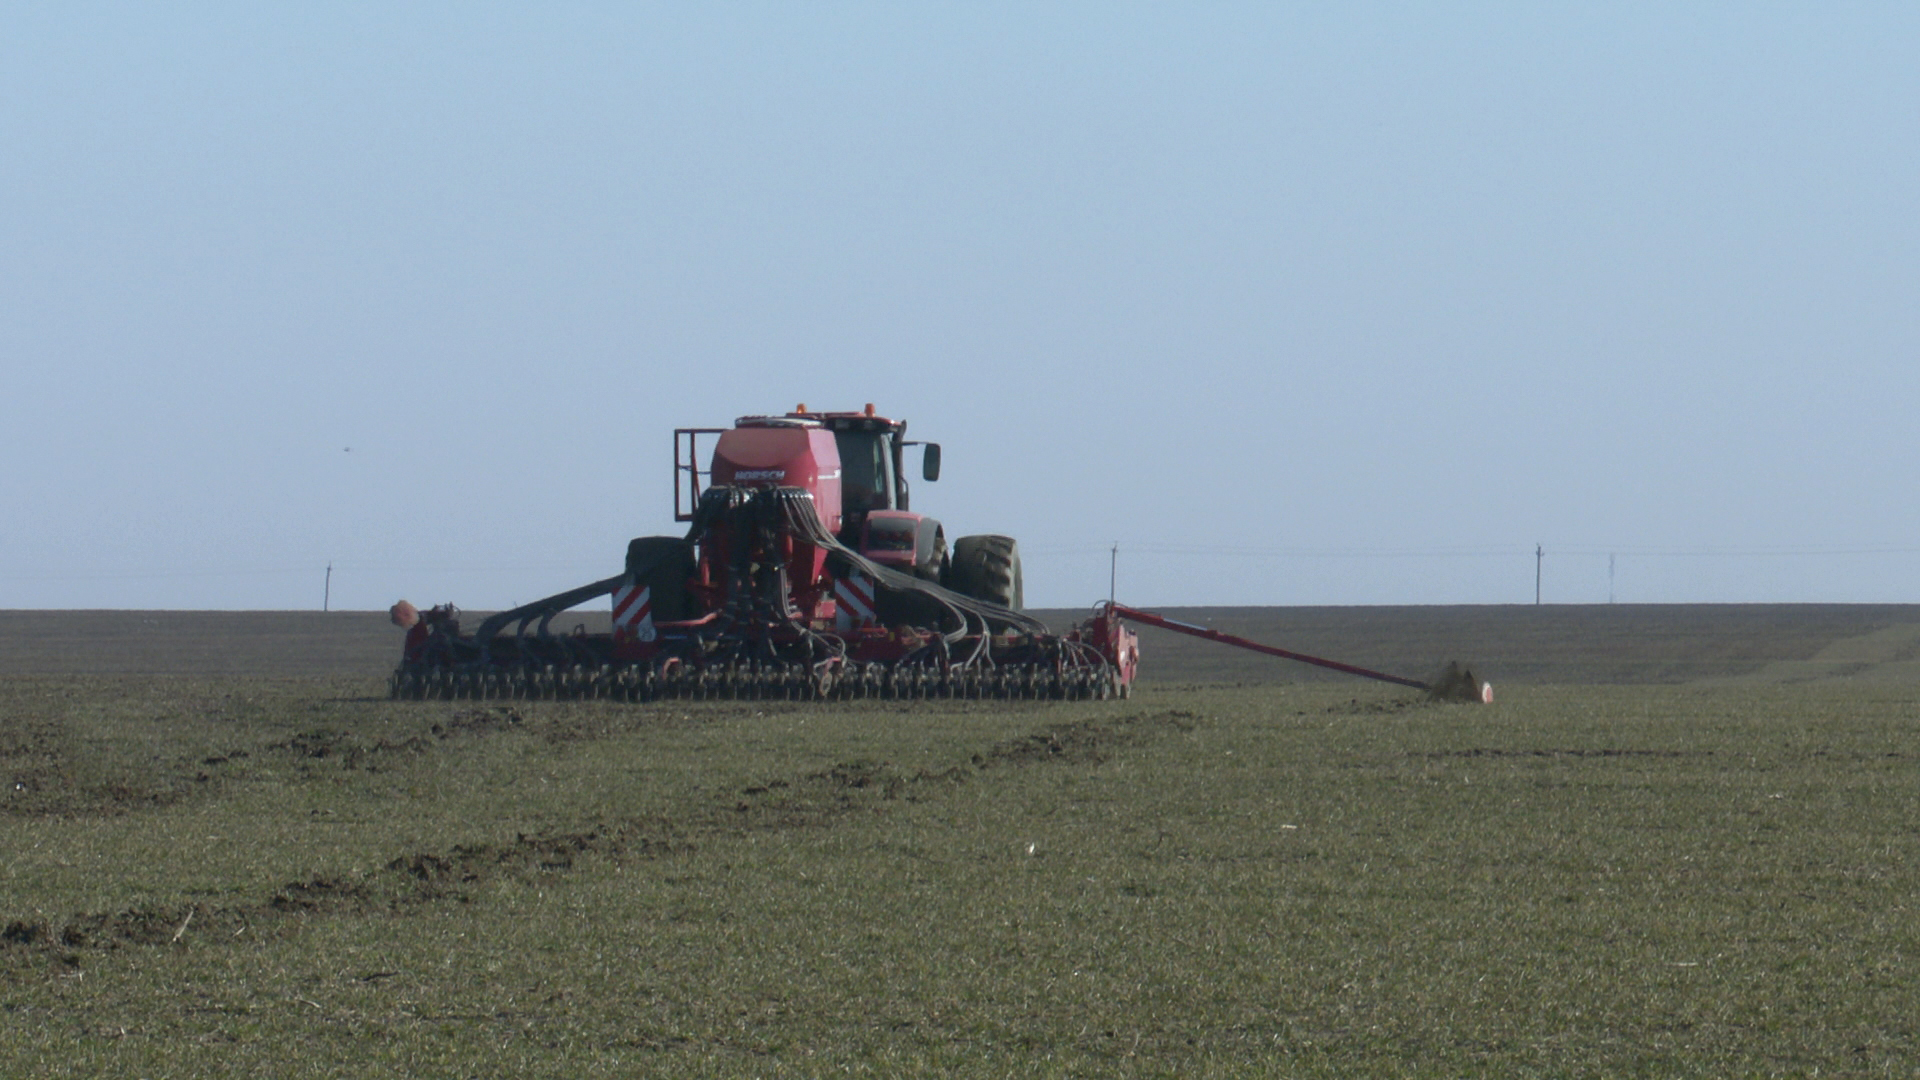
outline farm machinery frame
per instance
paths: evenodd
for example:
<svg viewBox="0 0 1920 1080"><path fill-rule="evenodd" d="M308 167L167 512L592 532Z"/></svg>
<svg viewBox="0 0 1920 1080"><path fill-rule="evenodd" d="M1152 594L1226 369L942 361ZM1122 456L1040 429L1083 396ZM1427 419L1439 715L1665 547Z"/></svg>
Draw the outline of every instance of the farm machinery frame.
<svg viewBox="0 0 1920 1080"><path fill-rule="evenodd" d="M785 699L1099 699L1130 696L1141 655L1132 620L1465 699L1462 687L1421 683L1252 643L1109 602L1061 634L1022 611L1024 584L1017 541L1003 534L968 534L949 545L943 523L911 509L905 451L922 447L921 479L938 480L941 447L906 440L906 422L881 416L869 405L859 412L809 412L803 404L788 414L740 417L731 428L679 428L674 433L675 520L689 525L685 535L634 538L619 574L489 616L467 634L452 603L420 611L404 600L392 607L393 621L407 630L402 660L389 681L395 698ZM562 612L604 597L611 598L611 632L553 631ZM711 464L701 469L702 443L711 438Z"/></svg>
<svg viewBox="0 0 1920 1080"><path fill-rule="evenodd" d="M1129 694L1137 664L1137 637L1114 616L1095 616L1061 635L1020 610L1024 589L1017 542L998 533L966 536L949 545L941 522L912 510L905 465L907 447L922 445L922 479L938 479L939 446L906 441L906 422L880 416L870 404L862 412L810 412L803 406L783 415L741 417L731 429L686 428L675 430L675 517L690 526L685 535L635 538L622 573L490 616L468 635L450 603L422 612L401 601L392 614L408 631L403 660L390 681L394 697L580 697L643 701L665 698L1104 698ZM552 623L564 610L611 596L611 633L553 632ZM701 469L701 443L712 437L711 465Z"/></svg>

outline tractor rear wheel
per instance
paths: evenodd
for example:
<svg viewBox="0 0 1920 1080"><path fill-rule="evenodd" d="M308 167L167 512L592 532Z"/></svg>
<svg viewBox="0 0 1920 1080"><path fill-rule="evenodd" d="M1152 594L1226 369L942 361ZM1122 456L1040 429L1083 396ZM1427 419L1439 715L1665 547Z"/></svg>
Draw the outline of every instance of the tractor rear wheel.
<svg viewBox="0 0 1920 1080"><path fill-rule="evenodd" d="M959 538L953 546L946 587L967 596L1016 610L1024 605L1022 570L1016 541L1011 537L996 535L978 535Z"/></svg>

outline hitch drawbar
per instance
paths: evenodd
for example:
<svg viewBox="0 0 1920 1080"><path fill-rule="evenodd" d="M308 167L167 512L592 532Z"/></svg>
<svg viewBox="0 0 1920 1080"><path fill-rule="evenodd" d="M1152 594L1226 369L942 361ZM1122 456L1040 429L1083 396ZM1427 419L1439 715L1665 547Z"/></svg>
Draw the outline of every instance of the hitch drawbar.
<svg viewBox="0 0 1920 1080"><path fill-rule="evenodd" d="M1456 661L1449 662L1432 681L1420 681L1264 644L1230 634L1110 602L1106 606L1114 615L1126 620L1366 678L1421 690L1437 700L1492 703L1493 695L1491 684L1480 680L1467 668Z"/></svg>

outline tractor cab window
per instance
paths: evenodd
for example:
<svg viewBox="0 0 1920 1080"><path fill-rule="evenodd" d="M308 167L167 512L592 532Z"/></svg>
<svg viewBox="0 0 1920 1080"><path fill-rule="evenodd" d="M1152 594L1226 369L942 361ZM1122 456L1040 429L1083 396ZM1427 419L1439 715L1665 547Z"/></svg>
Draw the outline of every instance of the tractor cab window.
<svg viewBox="0 0 1920 1080"><path fill-rule="evenodd" d="M894 508L895 487L890 432L867 430L839 430L834 433L842 467L842 494L844 511L849 513Z"/></svg>

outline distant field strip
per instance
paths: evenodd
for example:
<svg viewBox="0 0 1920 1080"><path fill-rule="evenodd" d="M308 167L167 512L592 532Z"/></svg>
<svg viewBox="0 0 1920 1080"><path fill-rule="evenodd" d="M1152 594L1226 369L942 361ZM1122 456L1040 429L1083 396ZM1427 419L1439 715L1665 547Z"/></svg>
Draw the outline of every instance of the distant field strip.
<svg viewBox="0 0 1920 1080"><path fill-rule="evenodd" d="M1844 638L1826 646L1809 659L1773 661L1756 671L1740 675L1701 680L1703 685L1749 685L1790 684L1842 680L1876 683L1903 684L1920 683L1920 622L1893 625L1870 633Z"/></svg>
<svg viewBox="0 0 1920 1080"><path fill-rule="evenodd" d="M1850 665L1869 664L1877 681L1920 681L1920 672L1903 664L1901 627L1920 626L1920 605L1515 605L1409 607L1165 608L1167 615L1281 647L1413 678L1425 678L1447 660L1461 660L1497 685L1671 684L1749 677L1770 681L1836 677ZM385 678L399 655L400 635L381 612L192 612L0 611L0 675L82 675L137 674ZM1350 681L1350 677L1143 626L1143 683L1280 684L1331 680ZM1073 625L1085 611L1035 611L1055 628ZM607 612L596 610L568 614L591 629L606 629ZM1843 650L1859 647L1873 655L1850 659Z"/></svg>

